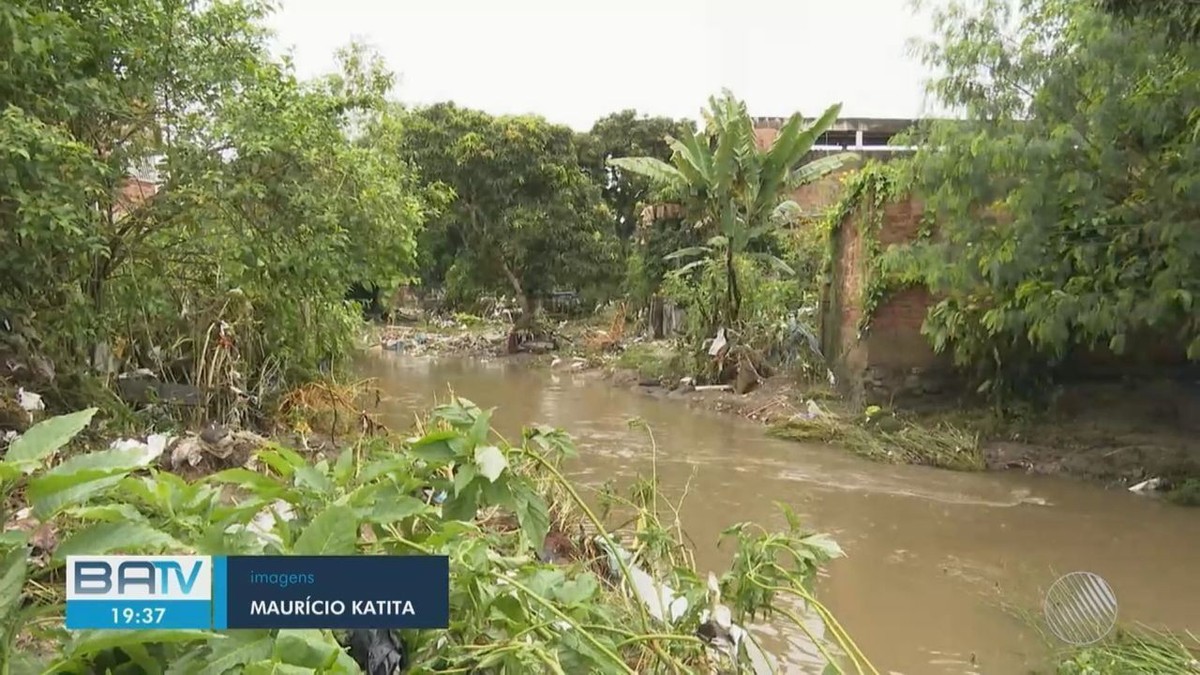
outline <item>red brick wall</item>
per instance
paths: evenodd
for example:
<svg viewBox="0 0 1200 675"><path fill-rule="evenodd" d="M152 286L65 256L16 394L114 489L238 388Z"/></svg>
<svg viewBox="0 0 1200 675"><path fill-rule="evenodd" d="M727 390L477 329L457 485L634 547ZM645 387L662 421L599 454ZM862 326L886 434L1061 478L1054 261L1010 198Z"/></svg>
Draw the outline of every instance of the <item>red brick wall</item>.
<svg viewBox="0 0 1200 675"><path fill-rule="evenodd" d="M909 388L923 389L949 365L945 356L936 354L921 328L934 298L927 289L918 287L905 288L886 295L872 311L866 335L859 341L858 326L863 315L862 296L866 283L865 254L859 222L866 215L859 211L847 217L837 229L834 266L836 273L831 301L822 320L836 322L837 344L830 345L837 372L842 379L843 387L855 399L863 395L872 400L885 400L892 395L908 393ZM886 205L876 236L881 249L913 240L921 229L922 204L913 198Z"/></svg>
<svg viewBox="0 0 1200 675"><path fill-rule="evenodd" d="M120 215L132 211L156 194L157 186L152 182L133 177L127 177L120 187L118 196L113 207L114 215Z"/></svg>

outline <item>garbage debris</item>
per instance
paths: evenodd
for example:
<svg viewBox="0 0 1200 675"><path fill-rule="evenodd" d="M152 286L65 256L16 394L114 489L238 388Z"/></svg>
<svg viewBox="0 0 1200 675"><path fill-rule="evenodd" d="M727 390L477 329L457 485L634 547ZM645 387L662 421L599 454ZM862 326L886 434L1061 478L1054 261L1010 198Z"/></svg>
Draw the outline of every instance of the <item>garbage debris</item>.
<svg viewBox="0 0 1200 675"><path fill-rule="evenodd" d="M730 608L719 603L719 591L715 577L710 572L709 583L710 594L716 589L712 604L712 612L708 608L702 612L698 634L707 641L713 651L737 663L742 660L743 651L749 662L750 670L756 675L766 675L776 672L771 658L764 652L745 629L733 623ZM643 603L649 614L657 620L673 624L687 613L689 604L685 597L676 595L673 589L657 581L634 563L633 555L618 544L602 536L596 536L594 542L609 555L609 568L619 575L623 570L621 563L628 569L630 585L635 596Z"/></svg>
<svg viewBox="0 0 1200 675"><path fill-rule="evenodd" d="M1140 482L1130 487L1129 491L1139 494L1143 494L1163 489L1165 481L1161 478L1155 477Z"/></svg>
<svg viewBox="0 0 1200 675"><path fill-rule="evenodd" d="M132 439L121 439L111 442L110 448L116 450L138 449L145 451L145 462L150 463L162 455L174 437L163 434L151 434L143 441Z"/></svg>
<svg viewBox="0 0 1200 675"><path fill-rule="evenodd" d="M722 327L718 329L717 333L710 346L708 351L708 355L718 359L726 349L728 344L725 334L725 328Z"/></svg>
<svg viewBox="0 0 1200 675"><path fill-rule="evenodd" d="M282 546L282 539L272 531L277 521L291 521L296 517L291 504L285 501L278 499L254 515L250 523L244 526L234 525L226 530L229 535L241 530L248 531L256 535L267 544Z"/></svg>
<svg viewBox="0 0 1200 675"><path fill-rule="evenodd" d="M210 425L202 434L189 434L178 439L171 444L168 463L173 470L187 467L203 469L207 472L237 466L244 466L255 450L267 442L262 436L245 430L230 431L226 429L222 431Z"/></svg>
<svg viewBox="0 0 1200 675"><path fill-rule="evenodd" d="M380 337L380 347L384 350L404 353L411 355L422 355L444 353L479 352L494 352L501 346L505 338L504 334L496 333L477 334L473 333L444 334L419 332L408 326L389 326Z"/></svg>
<svg viewBox="0 0 1200 675"><path fill-rule="evenodd" d="M393 675L405 669L407 661L403 643L390 630L378 629L358 629L349 631L347 642L347 652L367 675Z"/></svg>
<svg viewBox="0 0 1200 675"><path fill-rule="evenodd" d="M22 409L31 414L34 412L45 410L45 406L41 396L42 395L26 390L22 387L18 389L17 396L18 404Z"/></svg>

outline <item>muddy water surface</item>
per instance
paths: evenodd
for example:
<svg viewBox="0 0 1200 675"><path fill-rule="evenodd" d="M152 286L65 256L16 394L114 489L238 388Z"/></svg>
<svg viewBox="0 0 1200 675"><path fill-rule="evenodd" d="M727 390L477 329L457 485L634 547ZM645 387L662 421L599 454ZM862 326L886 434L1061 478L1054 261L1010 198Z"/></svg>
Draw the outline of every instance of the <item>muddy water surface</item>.
<svg viewBox="0 0 1200 675"><path fill-rule="evenodd" d="M731 554L715 545L721 529L739 521L753 521L771 529L785 526L775 502L788 503L816 529L831 533L848 555L827 566L818 593L881 672L909 675L964 673L1024 674L1045 664L1047 644L1006 606L1038 613L1043 592L1062 574L1082 569L1106 578L1118 596L1120 620L1200 633L1200 509L1181 509L1121 491L1108 491L1064 479L1010 474L965 474L871 463L835 448L792 443L765 437L761 427L731 416L696 411L676 401L662 400L570 373L558 373L500 359L429 359L386 354L365 357L361 369L383 389L383 420L395 428L405 428L437 398L444 399L449 388L483 407L497 407L495 425L506 435L516 436L522 425L538 422L564 428L576 438L581 456L566 468L580 481L597 485L613 477L620 484L650 472L649 447L645 431L628 427L627 420L638 416L650 424L658 445L658 476L673 500L689 489L682 513L684 527L697 546L696 560L703 569L723 570ZM765 625L760 630L791 673L821 672L802 639Z"/></svg>

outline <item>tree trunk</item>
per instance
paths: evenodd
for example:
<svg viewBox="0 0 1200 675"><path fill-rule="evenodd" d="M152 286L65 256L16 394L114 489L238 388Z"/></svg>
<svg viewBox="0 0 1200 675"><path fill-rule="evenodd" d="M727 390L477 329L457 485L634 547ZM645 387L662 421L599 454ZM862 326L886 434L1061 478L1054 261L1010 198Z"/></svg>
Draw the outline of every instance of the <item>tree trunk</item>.
<svg viewBox="0 0 1200 675"><path fill-rule="evenodd" d="M728 315L726 318L730 328L737 324L740 307L740 290L738 286L735 265L735 261L732 247L728 247L726 255L727 277L727 299Z"/></svg>
<svg viewBox="0 0 1200 675"><path fill-rule="evenodd" d="M664 313L664 299L659 295L655 294L650 298L649 319L652 339L658 340L665 338Z"/></svg>
<svg viewBox="0 0 1200 675"><path fill-rule="evenodd" d="M512 286L521 304L521 316L513 323L523 326L531 326L535 313L535 309L532 298L524 291L519 279L505 261L501 261L502 270Z"/></svg>

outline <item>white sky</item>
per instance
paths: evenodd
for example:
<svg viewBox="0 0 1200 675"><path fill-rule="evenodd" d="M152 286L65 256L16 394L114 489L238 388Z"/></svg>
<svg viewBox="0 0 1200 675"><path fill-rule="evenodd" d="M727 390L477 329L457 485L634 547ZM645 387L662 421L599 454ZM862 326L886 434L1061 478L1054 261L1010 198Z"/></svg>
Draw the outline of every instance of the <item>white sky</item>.
<svg viewBox="0 0 1200 675"><path fill-rule="evenodd" d="M499 0L277 0L282 4L271 21L280 51L290 47L300 76L307 77L334 70L333 51L355 38L377 47L398 76L397 98L415 105L448 100L495 114L535 113L584 131L599 117L628 107L653 115L696 118L708 97L726 86L745 102L753 116L817 115L833 102L843 103L842 117L916 117L926 110L923 85L928 73L906 51L907 38L927 35L928 18L914 14L905 0Z"/></svg>

